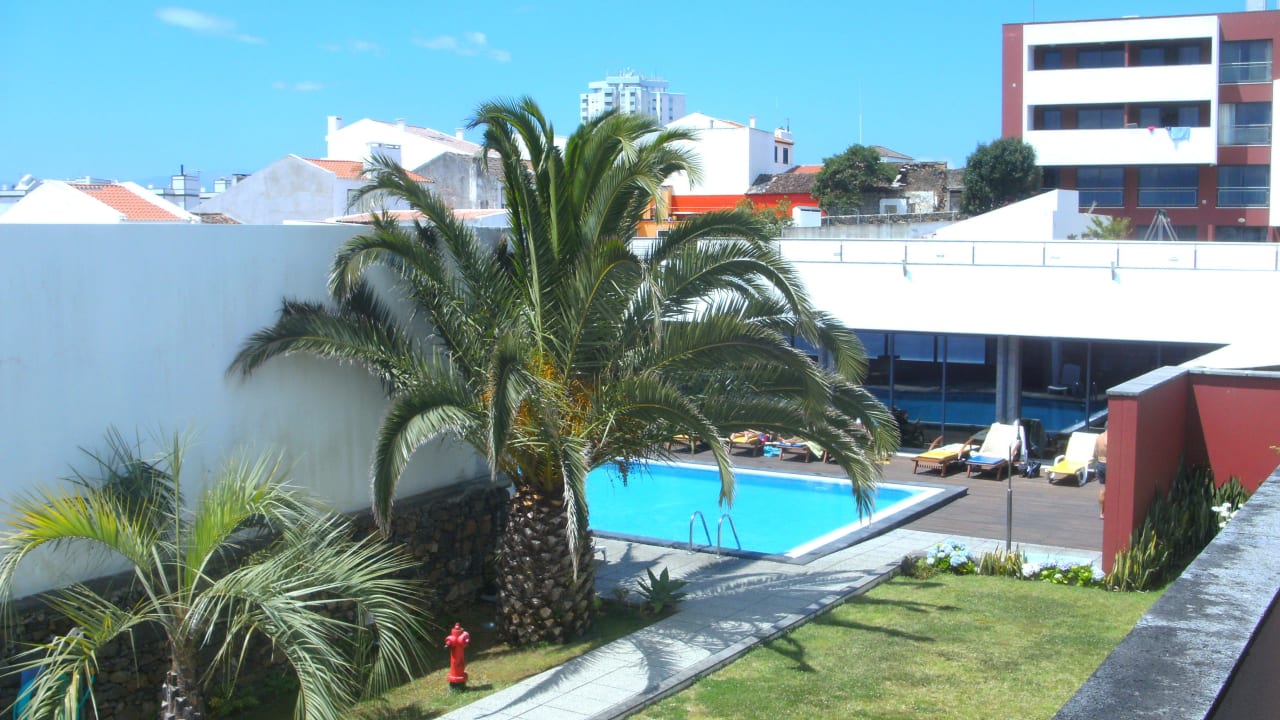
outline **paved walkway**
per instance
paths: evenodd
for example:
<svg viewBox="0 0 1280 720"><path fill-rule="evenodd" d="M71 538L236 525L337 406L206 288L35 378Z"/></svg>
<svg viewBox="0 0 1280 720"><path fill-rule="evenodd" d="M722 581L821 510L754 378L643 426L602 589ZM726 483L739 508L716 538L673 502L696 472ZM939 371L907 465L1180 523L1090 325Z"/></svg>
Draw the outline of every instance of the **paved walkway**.
<svg viewBox="0 0 1280 720"><path fill-rule="evenodd" d="M633 588L646 569L668 567L673 577L689 580L688 596L673 616L444 716L456 720L473 720L614 718L635 712L729 663L755 645L775 637L889 577L906 554L920 553L942 540L959 540L975 553L1003 546L1001 541L899 529L804 565L726 557L606 539L596 539L607 559L597 565L597 588L607 596L617 587ZM1099 552L1040 546L1020 546L1038 561L1049 556L1081 562L1100 562Z"/></svg>

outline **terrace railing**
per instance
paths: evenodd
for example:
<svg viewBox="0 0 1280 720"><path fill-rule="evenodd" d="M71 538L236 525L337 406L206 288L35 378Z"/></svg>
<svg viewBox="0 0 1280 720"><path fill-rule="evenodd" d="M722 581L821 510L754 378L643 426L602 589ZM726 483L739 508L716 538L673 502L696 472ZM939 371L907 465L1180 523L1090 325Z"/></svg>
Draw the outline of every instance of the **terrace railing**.
<svg viewBox="0 0 1280 720"><path fill-rule="evenodd" d="M1214 242L1097 241L1091 240L1023 241L824 239L788 238L776 242L783 255L794 262L878 265L961 265L1006 267L1109 268L1279 272L1280 268L1280 243Z"/></svg>

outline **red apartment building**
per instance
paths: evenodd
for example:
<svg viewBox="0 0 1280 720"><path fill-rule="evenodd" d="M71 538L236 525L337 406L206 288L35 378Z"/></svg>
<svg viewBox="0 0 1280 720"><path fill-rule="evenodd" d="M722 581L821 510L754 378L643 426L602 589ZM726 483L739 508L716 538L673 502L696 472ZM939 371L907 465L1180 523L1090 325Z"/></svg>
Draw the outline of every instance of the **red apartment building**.
<svg viewBox="0 0 1280 720"><path fill-rule="evenodd" d="M1005 25L1003 35L1002 135L1021 138L1033 146L1044 169L1046 186L1079 190L1081 207L1132 219L1136 236L1141 237L1163 209L1180 240L1277 241L1280 208L1273 204L1270 189L1278 184L1272 120L1277 75L1272 50L1280 36L1280 11L1259 10L1224 14Z"/></svg>

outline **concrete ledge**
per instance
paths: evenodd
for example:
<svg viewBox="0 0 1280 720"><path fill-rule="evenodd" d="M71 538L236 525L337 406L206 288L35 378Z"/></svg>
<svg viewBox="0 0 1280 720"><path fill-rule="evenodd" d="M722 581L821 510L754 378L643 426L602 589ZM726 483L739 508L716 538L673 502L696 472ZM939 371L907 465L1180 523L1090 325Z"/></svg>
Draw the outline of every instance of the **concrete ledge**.
<svg viewBox="0 0 1280 720"><path fill-rule="evenodd" d="M1280 554L1274 552L1280 538L1280 467L1262 485L1231 522L1167 590L1116 649L1056 715L1055 720L1099 720L1115 718L1240 718L1269 716L1280 704L1280 689L1274 681L1276 669L1275 627L1267 628L1280 586Z"/></svg>

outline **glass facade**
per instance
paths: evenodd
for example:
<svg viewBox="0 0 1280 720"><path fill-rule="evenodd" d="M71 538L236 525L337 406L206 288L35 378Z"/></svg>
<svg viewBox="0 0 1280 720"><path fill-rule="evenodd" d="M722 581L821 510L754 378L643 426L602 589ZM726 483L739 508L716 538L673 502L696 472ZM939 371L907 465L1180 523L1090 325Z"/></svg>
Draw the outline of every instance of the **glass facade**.
<svg viewBox="0 0 1280 720"><path fill-rule="evenodd" d="M1138 206L1158 208L1179 207L1196 207L1198 200L1198 188L1199 172L1197 166L1149 166L1138 168Z"/></svg>
<svg viewBox="0 0 1280 720"><path fill-rule="evenodd" d="M886 405L906 414L914 435L912 442L926 444L940 435L950 442L963 441L995 421L997 342L996 337L856 331L867 352L870 367L864 385ZM1020 337L1021 417L1034 458L1052 457L1053 449L1075 429L1105 422L1107 389L1158 367L1178 364L1208 352L1217 346L1193 344L1096 341Z"/></svg>

